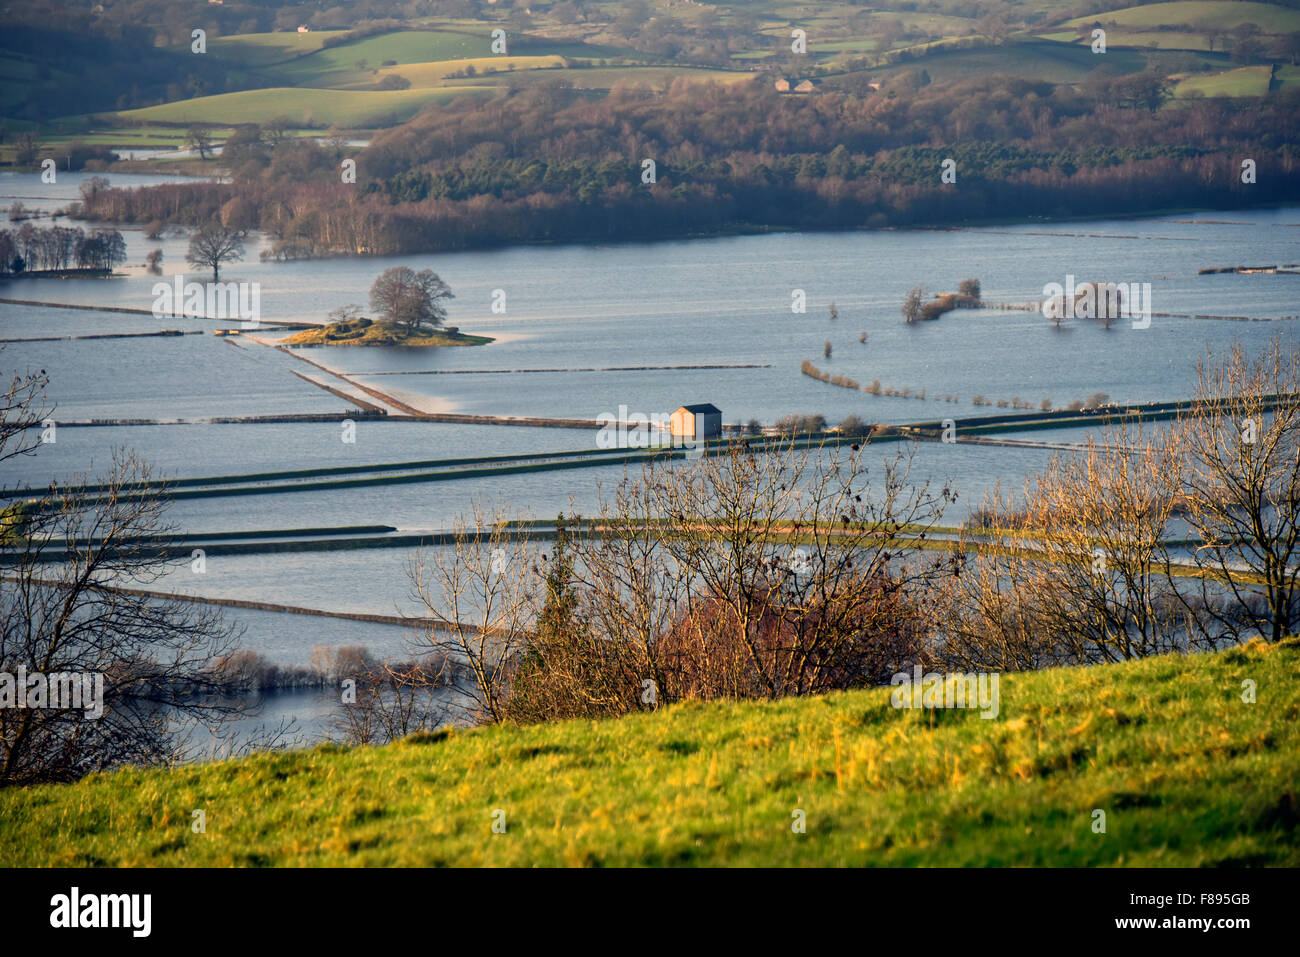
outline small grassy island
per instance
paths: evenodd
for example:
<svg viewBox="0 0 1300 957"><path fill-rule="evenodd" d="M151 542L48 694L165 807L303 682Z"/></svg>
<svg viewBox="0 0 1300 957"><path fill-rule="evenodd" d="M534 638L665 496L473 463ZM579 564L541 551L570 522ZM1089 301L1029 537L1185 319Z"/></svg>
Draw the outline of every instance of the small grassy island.
<svg viewBox="0 0 1300 957"><path fill-rule="evenodd" d="M301 331L284 340L282 344L298 346L397 346L408 347L484 345L495 340L491 337L462 334L455 328L415 327L388 321L377 321L366 318L355 318Z"/></svg>
<svg viewBox="0 0 1300 957"><path fill-rule="evenodd" d="M413 347L481 345L495 341L492 337L461 334L456 327L444 326L448 314L442 302L455 296L436 273L426 269L417 273L407 267L391 267L376 279L370 290L370 307L382 318L375 320L361 316L361 307L352 303L334 310L328 315L331 321L324 326L302 331L282 341L285 345L308 346L390 346Z"/></svg>

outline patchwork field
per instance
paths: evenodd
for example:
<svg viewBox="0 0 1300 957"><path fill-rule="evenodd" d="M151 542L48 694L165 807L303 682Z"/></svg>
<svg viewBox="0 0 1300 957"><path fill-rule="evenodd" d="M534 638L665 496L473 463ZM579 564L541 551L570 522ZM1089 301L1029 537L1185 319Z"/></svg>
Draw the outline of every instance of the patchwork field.
<svg viewBox="0 0 1300 957"><path fill-rule="evenodd" d="M75 141L141 148L179 146L186 126L197 123L220 127L286 118L302 133L333 126L351 129L383 127L406 121L427 104L557 81L574 90L601 92L623 85L662 90L676 78L742 83L763 67L789 77L812 76L819 86L859 91L905 71L922 70L939 82L998 73L1056 83L1080 84L1102 63L1089 49L1092 23L1107 24L1109 48L1103 66L1118 75L1156 69L1171 74L1178 98L1259 96L1268 92L1267 60L1228 67L1232 31L1243 24L1257 24L1266 42L1258 49L1273 51L1273 36L1300 29L1300 11L1270 3L1187 0L1121 8L1062 21L1067 5L1059 0L1035 0L1024 7L1041 13L1041 33L1029 36L1024 23L992 42L985 16L953 0L943 0L931 9L864 9L846 4L819 5L773 2L683 10L678 5L652 0L651 13L688 24L702 14L731 29L742 17L766 39L724 44L711 62L685 56L688 45L664 52L631 38L640 28L617 24L618 10L602 8L598 16L561 27L541 13L527 33L508 31L508 54L493 55L491 32L503 21L415 18L402 29L340 43L344 29L235 34L208 40L208 58L228 64L235 86L255 84L261 88L192 97L168 87L169 103L119 111L120 121L69 115L61 126L42 130L47 143ZM38 67L19 50L0 51L0 86L20 90L58 73L57 65ZM796 25L808 31L809 58L802 66L789 58L789 31ZM1285 88L1296 82L1284 56L1273 86ZM8 124L10 131L24 130L23 119ZM11 138L0 158L15 155Z"/></svg>

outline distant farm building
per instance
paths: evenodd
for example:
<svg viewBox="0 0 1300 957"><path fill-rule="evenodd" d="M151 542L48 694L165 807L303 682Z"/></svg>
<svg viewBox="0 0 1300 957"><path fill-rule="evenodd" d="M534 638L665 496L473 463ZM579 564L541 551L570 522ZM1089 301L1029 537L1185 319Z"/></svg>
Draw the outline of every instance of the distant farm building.
<svg viewBox="0 0 1300 957"><path fill-rule="evenodd" d="M712 404L704 403L681 406L670 415L670 432L672 436L702 440L720 437L722 429L721 411Z"/></svg>
<svg viewBox="0 0 1300 957"><path fill-rule="evenodd" d="M788 80L781 78L783 79L777 79L775 83L775 89L779 92L790 92L790 84Z"/></svg>
<svg viewBox="0 0 1300 957"><path fill-rule="evenodd" d="M794 92L799 93L809 93L814 90L814 86L811 80L806 79L798 84L794 89Z"/></svg>
<svg viewBox="0 0 1300 957"><path fill-rule="evenodd" d="M306 33L311 32L309 27L304 25L300 25L297 29L297 33Z"/></svg>

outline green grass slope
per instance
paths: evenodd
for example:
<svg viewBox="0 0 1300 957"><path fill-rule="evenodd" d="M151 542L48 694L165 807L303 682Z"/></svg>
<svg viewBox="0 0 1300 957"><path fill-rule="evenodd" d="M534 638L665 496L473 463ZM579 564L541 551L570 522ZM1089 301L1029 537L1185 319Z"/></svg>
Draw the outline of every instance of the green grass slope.
<svg viewBox="0 0 1300 957"><path fill-rule="evenodd" d="M763 703L689 704L620 719L418 736L382 749L325 747L200 766L94 775L78 783L0 792L0 850L9 865L1230 865L1300 865L1300 682L1300 641L1202 656L1172 656L1121 665L1003 676L999 717L988 721L972 711L910 711L891 708L889 688ZM192 811L206 811L206 833L191 831ZM1106 811L1105 834L1092 830L1096 809ZM806 833L791 829L796 809L806 814ZM1241 700L1246 680L1255 683L1257 703Z"/></svg>
<svg viewBox="0 0 1300 957"><path fill-rule="evenodd" d="M1174 86L1174 96L1185 97L1195 93L1210 97L1239 96L1264 96L1268 91L1270 75L1270 68L1266 66L1251 66L1204 76L1195 76L1182 79Z"/></svg>
<svg viewBox="0 0 1300 957"><path fill-rule="evenodd" d="M356 62L364 60L370 68L376 68L386 61L395 61L397 65L490 55L491 39L486 27L481 35L452 32L409 31L378 35L355 42L327 48L282 64L272 72L289 83L306 86L328 86L333 75L354 73Z"/></svg>
<svg viewBox="0 0 1300 957"><path fill-rule="evenodd" d="M1268 3L1248 2L1229 2L1225 0L1176 0L1176 2L1159 3L1113 10L1069 20L1068 25L1088 25L1094 22L1108 23L1113 22L1132 27L1174 26L1194 29L1210 27L1230 29L1242 23L1254 22L1266 33L1282 33L1300 30L1300 11Z"/></svg>
<svg viewBox="0 0 1300 957"><path fill-rule="evenodd" d="M893 65L900 70L924 69L935 79L949 80L995 74L1007 75L1057 83L1082 82L1098 64L1098 55L1092 53L1089 45L1081 41L1066 43L1030 39L1013 41L999 46L965 50L949 50L939 46L925 57ZM1138 72L1144 68L1145 58L1136 51L1113 49L1106 54L1106 63L1121 73Z"/></svg>
<svg viewBox="0 0 1300 957"><path fill-rule="evenodd" d="M321 49L327 39L340 35L345 31L315 31L306 33L285 32L242 34L212 39L208 44L208 54L244 66L264 66L312 53ZM188 51L189 45L184 43L177 48L183 52Z"/></svg>
<svg viewBox="0 0 1300 957"><path fill-rule="evenodd" d="M280 88L235 92L178 101L115 114L125 120L149 123L217 123L221 124L262 123L285 116L297 127L320 127L334 125L354 128L403 122L429 103L447 101L463 95L490 95L492 88L467 86L415 89L395 91L329 90Z"/></svg>

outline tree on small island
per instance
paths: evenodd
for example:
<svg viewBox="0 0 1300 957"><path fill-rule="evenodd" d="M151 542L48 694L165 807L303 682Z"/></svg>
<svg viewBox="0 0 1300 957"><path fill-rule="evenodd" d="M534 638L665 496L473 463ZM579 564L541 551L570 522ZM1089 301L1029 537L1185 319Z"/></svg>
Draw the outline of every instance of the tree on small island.
<svg viewBox="0 0 1300 957"><path fill-rule="evenodd" d="M916 286L909 291L901 307L901 311L906 322L910 323L916 321L920 316L927 294L924 286Z"/></svg>
<svg viewBox="0 0 1300 957"><path fill-rule="evenodd" d="M407 328L412 334L422 326L437 328L445 322L447 313L444 301L455 297L449 287L436 273L428 269L416 272L405 266L387 268L375 281L370 290L370 306L386 320Z"/></svg>
<svg viewBox="0 0 1300 957"><path fill-rule="evenodd" d="M214 220L191 236L187 252L186 261L196 266L211 267L213 274L213 282L217 281L219 268L222 263L241 260L244 256L243 231L229 228Z"/></svg>
<svg viewBox="0 0 1300 957"><path fill-rule="evenodd" d="M349 304L332 309L328 314L328 322L331 324L349 324L354 322L362 317L362 310L360 306L355 304Z"/></svg>

